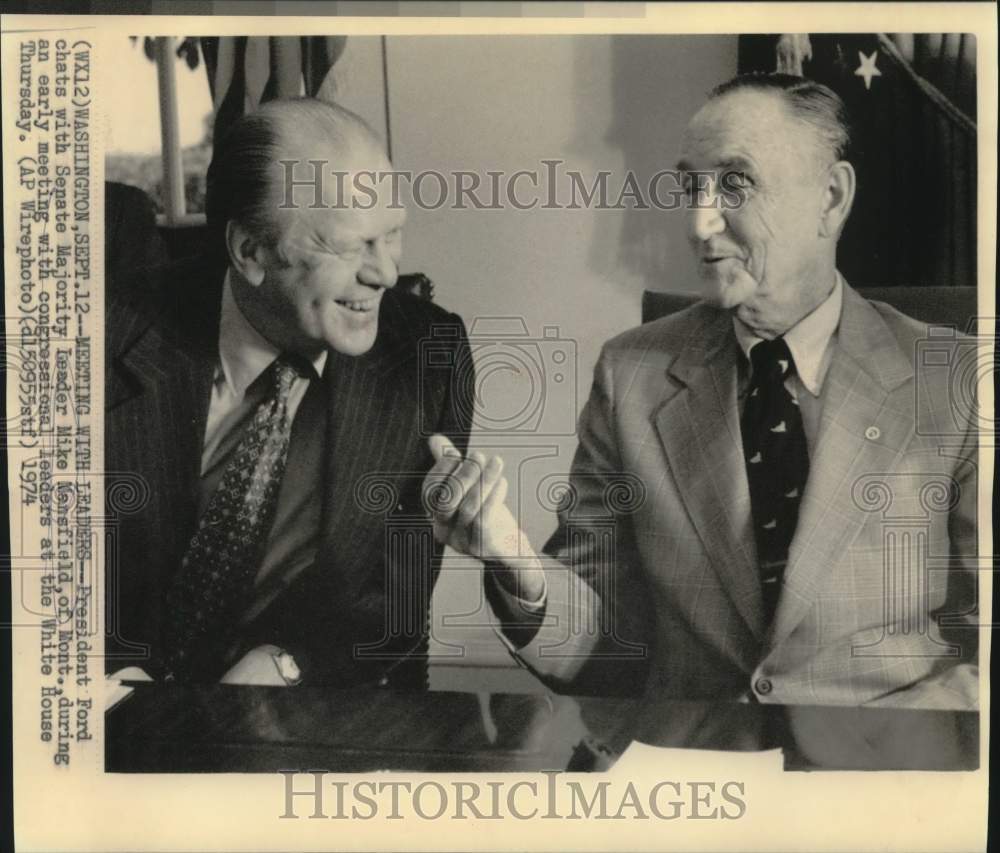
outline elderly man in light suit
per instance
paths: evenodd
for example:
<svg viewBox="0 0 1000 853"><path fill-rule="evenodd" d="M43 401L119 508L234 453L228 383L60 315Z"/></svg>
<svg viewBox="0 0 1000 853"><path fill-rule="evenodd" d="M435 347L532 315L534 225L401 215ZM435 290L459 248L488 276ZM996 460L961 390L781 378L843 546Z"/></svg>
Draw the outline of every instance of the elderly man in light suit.
<svg viewBox="0 0 1000 853"><path fill-rule="evenodd" d="M431 440L438 462L429 477L453 477L453 498L442 502L436 519L438 538L485 560L487 595L517 658L546 680L570 689L641 689L679 698L751 699L761 702L967 708L977 706L976 555L976 425L956 412L946 371L933 369L916 356L928 328L883 304L867 302L836 270L836 245L856 194L846 119L839 97L823 86L787 74L740 77L718 88L688 125L680 168L691 180L690 234L707 297L687 310L626 332L603 346L589 400L581 415L568 501L544 555L537 557L505 507L501 461L472 454L464 460L442 439ZM632 492L630 501L608 501L617 487Z"/></svg>

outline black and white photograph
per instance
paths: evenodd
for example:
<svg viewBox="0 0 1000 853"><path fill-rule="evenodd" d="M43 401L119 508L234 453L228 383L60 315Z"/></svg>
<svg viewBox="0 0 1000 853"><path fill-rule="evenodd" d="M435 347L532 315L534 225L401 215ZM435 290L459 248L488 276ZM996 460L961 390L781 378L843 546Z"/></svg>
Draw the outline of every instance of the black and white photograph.
<svg viewBox="0 0 1000 853"><path fill-rule="evenodd" d="M727 30L722 6L696 31L618 26L663 11L657 4L542 3L482 4L495 27L453 33L392 24L410 4L376 14L341 2L334 18L247 18L233 17L120 18L90 41L86 27L38 36L39 17L4 17L5 134L5 185L28 200L5 206L8 445L11 530L29 531L11 546L15 676L39 685L14 708L61 772L94 772L118 790L266 790L267 815L225 799L232 820L269 821L291 849L327 819L351 833L341 850L367 844L360 823L449 824L440 849L458 849L461 824L544 822L556 847L562 826L603 820L592 836L564 836L565 849L610 849L634 832L684 825L689 849L739 848L742 822L796 805L810 784L891 786L900 778L935 779L940 820L962 804L973 817L960 844L984 845L992 535L994 302L987 271L995 259L996 107L983 90L996 92L996 37L954 15L952 32L895 22L902 31L859 31L848 15L804 33L800 15ZM150 837L143 844L266 849L217 829ZM606 21L607 26L530 31L531 16ZM413 4L431 14L473 21L477 4ZM823 846L798 821L779 836L790 850ZM889 815L868 841L883 850L906 845ZM947 835L935 815L927 849L945 849ZM767 795L747 779L757 771L777 780Z"/></svg>

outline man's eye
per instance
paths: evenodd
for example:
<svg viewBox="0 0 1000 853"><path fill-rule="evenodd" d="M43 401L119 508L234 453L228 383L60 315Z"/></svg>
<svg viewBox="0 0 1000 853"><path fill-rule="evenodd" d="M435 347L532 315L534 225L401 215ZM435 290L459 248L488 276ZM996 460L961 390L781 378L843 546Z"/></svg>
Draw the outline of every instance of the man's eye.
<svg viewBox="0 0 1000 853"><path fill-rule="evenodd" d="M738 191L748 189L753 186L753 179L744 172L730 171L723 174L722 179L722 183L723 189Z"/></svg>
<svg viewBox="0 0 1000 853"><path fill-rule="evenodd" d="M723 174L720 181L721 189L721 201L723 208L731 210L737 209L748 203L754 193L755 185L753 179L744 172L731 171Z"/></svg>

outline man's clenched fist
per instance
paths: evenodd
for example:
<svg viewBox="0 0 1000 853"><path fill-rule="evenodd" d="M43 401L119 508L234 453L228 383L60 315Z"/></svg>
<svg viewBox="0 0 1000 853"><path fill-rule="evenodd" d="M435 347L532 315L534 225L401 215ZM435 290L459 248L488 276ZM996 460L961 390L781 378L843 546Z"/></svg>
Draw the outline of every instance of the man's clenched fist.
<svg viewBox="0 0 1000 853"><path fill-rule="evenodd" d="M503 460L497 456L488 457L478 452L471 452L464 459L448 438L442 435L434 435L428 440L435 462L424 481L425 500L431 514L435 539L458 552L483 560L501 563L512 571L503 573L502 583L516 593L528 599L539 597L545 585L535 552L505 503L508 483L503 474Z"/></svg>

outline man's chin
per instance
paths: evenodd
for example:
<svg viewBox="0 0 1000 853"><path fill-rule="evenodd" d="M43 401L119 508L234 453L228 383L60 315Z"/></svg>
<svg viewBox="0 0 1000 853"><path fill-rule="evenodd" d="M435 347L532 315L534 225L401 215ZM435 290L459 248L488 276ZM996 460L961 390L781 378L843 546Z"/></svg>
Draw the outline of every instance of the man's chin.
<svg viewBox="0 0 1000 853"><path fill-rule="evenodd" d="M375 342L375 334L356 334L332 336L326 340L329 348L344 355L354 357L363 355L371 349Z"/></svg>
<svg viewBox="0 0 1000 853"><path fill-rule="evenodd" d="M704 279L705 299L726 310L731 310L744 303L755 295L757 288L757 282L742 270L734 274Z"/></svg>
<svg viewBox="0 0 1000 853"><path fill-rule="evenodd" d="M371 310L361 312L352 310L334 303L333 309L324 315L321 322L315 330L316 338L323 341L326 347L347 356L360 356L368 352L373 346L377 337L379 310L377 306Z"/></svg>

